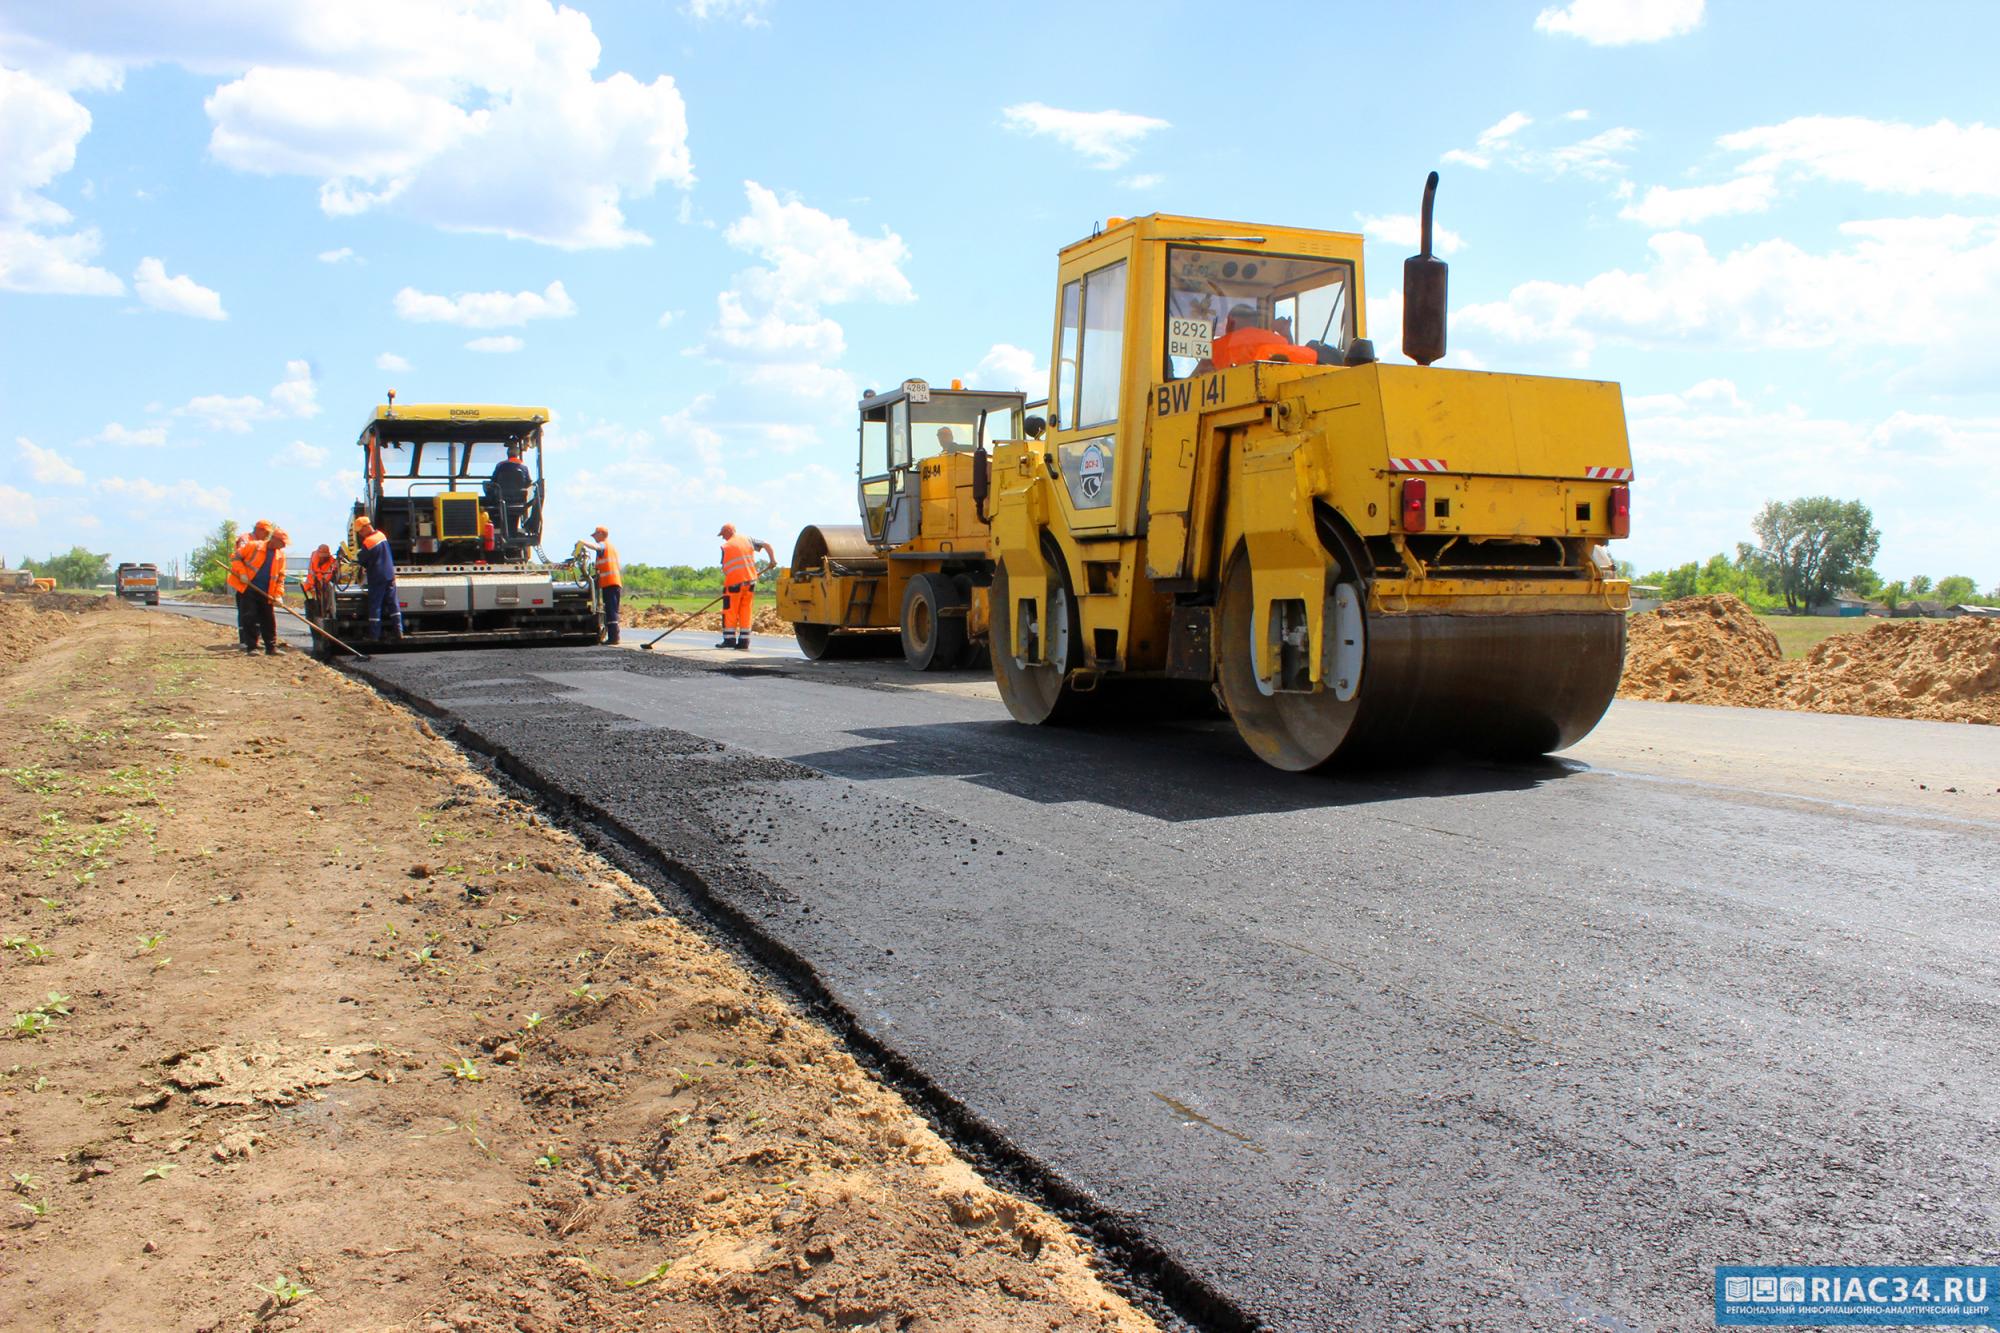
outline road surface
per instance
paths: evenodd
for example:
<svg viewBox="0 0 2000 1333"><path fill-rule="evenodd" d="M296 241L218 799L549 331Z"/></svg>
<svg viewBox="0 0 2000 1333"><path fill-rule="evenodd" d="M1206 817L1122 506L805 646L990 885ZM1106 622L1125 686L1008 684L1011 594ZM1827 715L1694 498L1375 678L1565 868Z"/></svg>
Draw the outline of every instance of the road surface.
<svg viewBox="0 0 2000 1333"><path fill-rule="evenodd" d="M658 858L662 876L802 970L872 1044L1132 1246L1186 1313L1217 1327L1707 1327L1717 1263L1998 1263L2000 1094L1991 1075L2000 1054L2000 730L1943 724L1625 702L1565 757L1527 765L1464 764L1335 778L1287 776L1257 764L1222 722L1162 722L1122 730L1065 731L1013 725L980 677L921 678L880 663L807 664L776 646L753 654L550 648L380 657L359 672L440 715L464 740Z"/></svg>

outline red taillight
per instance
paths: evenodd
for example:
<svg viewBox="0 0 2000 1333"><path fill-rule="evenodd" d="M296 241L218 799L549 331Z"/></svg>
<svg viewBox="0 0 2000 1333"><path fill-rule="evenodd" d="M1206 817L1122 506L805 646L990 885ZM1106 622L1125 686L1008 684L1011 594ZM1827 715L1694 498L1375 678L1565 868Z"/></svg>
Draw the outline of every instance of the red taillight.
<svg viewBox="0 0 2000 1333"><path fill-rule="evenodd" d="M1620 538L1629 537L1631 526L1630 491L1628 486L1616 486L1611 489L1609 496L1609 520L1611 536Z"/></svg>
<svg viewBox="0 0 2000 1333"><path fill-rule="evenodd" d="M1402 529L1406 532L1422 532L1426 530L1428 510L1427 497L1427 482L1421 479L1410 478L1403 481L1401 493Z"/></svg>

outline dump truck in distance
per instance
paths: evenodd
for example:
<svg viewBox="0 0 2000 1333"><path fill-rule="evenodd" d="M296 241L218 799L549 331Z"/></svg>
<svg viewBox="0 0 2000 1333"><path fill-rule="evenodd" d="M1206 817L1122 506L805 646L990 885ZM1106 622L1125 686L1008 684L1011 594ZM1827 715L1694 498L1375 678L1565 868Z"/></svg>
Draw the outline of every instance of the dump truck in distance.
<svg viewBox="0 0 2000 1333"><path fill-rule="evenodd" d="M114 576L115 595L121 600L136 601L148 605L157 605L159 601L159 575L156 565L149 563L121 563L116 569Z"/></svg>
<svg viewBox="0 0 2000 1333"><path fill-rule="evenodd" d="M542 437L548 409L484 404L396 404L393 391L367 422L357 440L365 492L347 517L335 582L308 605L308 615L334 638L357 644L370 639L365 588L359 568L355 521L364 517L387 539L394 560L403 631L396 647L456 647L514 643L597 643L601 637L601 614L592 571L574 551L566 561L550 561L540 552L546 489L542 465ZM326 637L315 635L315 650L329 651Z"/></svg>
<svg viewBox="0 0 2000 1333"><path fill-rule="evenodd" d="M1532 755L1571 745L1594 726L1613 697L1622 667L1628 584L1615 576L1608 543L1629 534L1632 462L1616 384L1379 363L1364 326L1361 237L1352 234L1160 214L1112 223L1059 254L1049 420L1028 422L1028 440L999 445L992 463L991 655L1001 695L1015 719L1040 724L1090 716L1122 688L1185 683L1212 691L1257 756L1290 771L1363 756L1416 757L1446 749L1501 755ZM1418 361L1443 353L1444 268L1426 246L1406 269L1406 350Z"/></svg>

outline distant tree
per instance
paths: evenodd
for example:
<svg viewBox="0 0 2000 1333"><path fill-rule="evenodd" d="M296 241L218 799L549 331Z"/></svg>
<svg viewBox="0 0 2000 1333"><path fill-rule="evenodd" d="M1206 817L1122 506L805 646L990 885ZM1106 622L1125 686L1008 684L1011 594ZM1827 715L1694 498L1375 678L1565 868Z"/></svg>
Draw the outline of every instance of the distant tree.
<svg viewBox="0 0 2000 1333"><path fill-rule="evenodd" d="M109 569L110 555L93 553L80 546L73 546L69 552L38 561L24 559L23 566L38 577L53 578L59 587L85 589L92 588L107 578Z"/></svg>
<svg viewBox="0 0 2000 1333"><path fill-rule="evenodd" d="M1932 581L1930 576L1920 574L1912 577L1908 580L1908 592L1915 597L1921 597L1932 590Z"/></svg>
<svg viewBox="0 0 2000 1333"><path fill-rule="evenodd" d="M1613 577L1630 581L1635 578L1636 567L1632 562L1620 560L1613 560Z"/></svg>
<svg viewBox="0 0 2000 1333"><path fill-rule="evenodd" d="M1892 612L1897 608L1907 595L1908 590L1904 582L1899 580L1885 585L1880 589L1879 598Z"/></svg>
<svg viewBox="0 0 2000 1333"><path fill-rule="evenodd" d="M187 557L189 576L202 590L213 592L223 591L227 584L227 578L237 539L238 529L234 520L224 520L210 536L203 540Z"/></svg>
<svg viewBox="0 0 2000 1333"><path fill-rule="evenodd" d="M1936 585L1936 599L1949 605L1967 602L1976 595L1976 586L1973 579L1968 576L1956 575L1940 579Z"/></svg>
<svg viewBox="0 0 2000 1333"><path fill-rule="evenodd" d="M1878 595L1883 585L1883 581L1877 571L1871 566L1864 565L1854 571L1847 585L1850 590L1865 598L1872 598Z"/></svg>
<svg viewBox="0 0 2000 1333"><path fill-rule="evenodd" d="M1751 524L1759 542L1759 554L1775 567L1787 609L1796 611L1823 604L1850 582L1856 570L1870 563L1879 549L1880 535L1866 506L1857 501L1840 502L1829 497L1808 497L1791 502L1769 501Z"/></svg>
<svg viewBox="0 0 2000 1333"><path fill-rule="evenodd" d="M1648 576L1647 582L1656 583L1661 587L1663 599L1672 600L1696 595L1698 590L1699 566L1691 561L1663 573Z"/></svg>

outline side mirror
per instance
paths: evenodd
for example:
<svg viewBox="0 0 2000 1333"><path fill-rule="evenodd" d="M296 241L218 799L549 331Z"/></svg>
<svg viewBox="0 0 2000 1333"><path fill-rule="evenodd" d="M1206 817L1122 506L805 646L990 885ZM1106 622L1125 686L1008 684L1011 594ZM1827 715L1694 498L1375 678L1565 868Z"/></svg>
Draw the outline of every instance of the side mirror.
<svg viewBox="0 0 2000 1333"><path fill-rule="evenodd" d="M1403 354L1419 365L1430 365L1446 354L1447 280L1448 266L1432 254L1434 200L1439 178L1435 171L1429 174L1424 194L1421 217L1421 252L1405 260L1403 291Z"/></svg>
<svg viewBox="0 0 2000 1333"><path fill-rule="evenodd" d="M1042 416L1031 415L1025 418L1024 425L1025 432L1030 439L1039 440L1043 438L1047 427L1046 421Z"/></svg>

